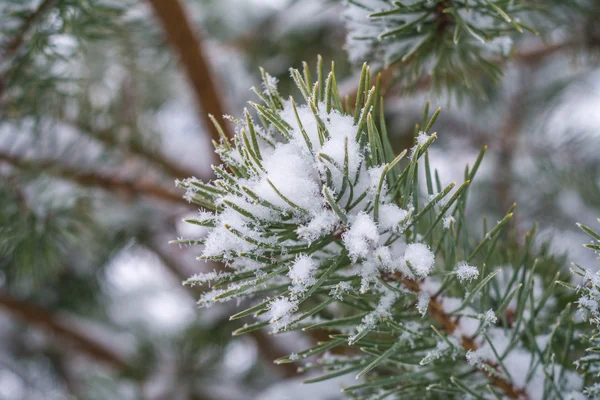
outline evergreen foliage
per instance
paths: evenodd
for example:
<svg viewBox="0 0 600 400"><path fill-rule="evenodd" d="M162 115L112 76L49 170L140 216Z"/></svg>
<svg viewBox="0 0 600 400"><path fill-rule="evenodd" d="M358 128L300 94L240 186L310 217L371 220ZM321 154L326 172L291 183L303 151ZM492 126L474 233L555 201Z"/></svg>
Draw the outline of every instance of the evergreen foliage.
<svg viewBox="0 0 600 400"><path fill-rule="evenodd" d="M514 55L514 44L542 32L549 39L552 29L561 26L565 31L576 28L572 26L573 20L584 21L595 8L588 1L549 1L542 3L525 0L478 0L472 1L432 0L393 1L389 0L345 0L345 15L347 29L346 47L351 61L357 64L367 60L394 71L396 80L401 82L405 91L418 89L430 80L436 89L443 90L450 88L461 90L467 93L473 90L483 92L481 76L497 81L503 74L503 64Z"/></svg>
<svg viewBox="0 0 600 400"><path fill-rule="evenodd" d="M188 200L207 210L188 222L208 228L206 239L177 239L176 244L204 244L202 259L226 261L230 272L195 275L185 283L192 285L209 284L212 289L202 295L199 304L206 306L232 299L256 298L250 307L231 316L232 320L250 317L257 319L234 332L234 336L270 326L273 332L325 329L330 337L313 347L276 360L277 364L300 362L310 356L324 354L316 365L309 363L304 368L321 367L326 373L311 383L352 373L360 381L343 390L353 398L381 398L403 396L502 398L578 398L584 384L574 370L571 348L574 334L571 305L554 291L560 265L551 257L539 257L532 245L535 227L527 234L525 243L512 247L505 232L513 215L514 205L497 224L485 225L481 237L469 231L468 189L481 163L485 148L471 167L467 166L463 184L444 184L430 167L428 150L438 135L430 132L440 110L430 114L428 105L415 129L414 147L395 156L390 146L378 86L370 87L369 66L364 65L354 105L342 103L333 71L325 75L320 61L314 82L309 71L289 70L306 104L282 99L270 74L263 72L263 92L254 91L264 104L250 103L257 112L257 122L245 111L246 118L238 121L233 144L225 137L215 146L226 167L215 167L219 179L207 184L191 179L180 182Z"/></svg>

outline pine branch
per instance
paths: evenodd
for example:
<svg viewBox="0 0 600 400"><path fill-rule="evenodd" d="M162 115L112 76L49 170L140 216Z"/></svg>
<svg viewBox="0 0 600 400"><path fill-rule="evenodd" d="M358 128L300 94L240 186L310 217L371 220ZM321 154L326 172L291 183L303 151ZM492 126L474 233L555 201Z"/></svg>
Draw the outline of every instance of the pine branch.
<svg viewBox="0 0 600 400"><path fill-rule="evenodd" d="M53 7L59 0L43 0L37 8L33 11L24 19L23 23L18 32L7 44L4 48L4 53L2 59L3 62L7 60L16 54L25 41L27 34L33 29L35 22Z"/></svg>
<svg viewBox="0 0 600 400"><path fill-rule="evenodd" d="M0 160L22 170L51 173L54 176L71 181L85 187L98 188L117 194L124 194L128 196L145 196L175 203L184 204L190 208L190 204L179 195L151 182L139 180L124 180L115 176L110 176L94 172L84 172L71 168L57 165L56 161L52 160L40 160L36 161L26 160L24 158L0 151Z"/></svg>
<svg viewBox="0 0 600 400"><path fill-rule="evenodd" d="M232 137L223 118L225 107L218 91L218 85L210 69L208 61L203 52L201 36L198 32L194 33L185 11L179 0L148 0L153 8L165 31L170 44L179 56L189 80L192 84L199 108L198 113L211 133L212 139L219 142L220 138L218 131L206 114L213 115L225 130L228 137Z"/></svg>
<svg viewBox="0 0 600 400"><path fill-rule="evenodd" d="M80 329L49 311L45 309L28 303L14 297L7 292L3 291L0 294L0 306L8 312L27 321L32 324L40 326L73 343L83 353L95 359L113 366L121 370L127 370L130 366L129 361L122 355L100 343L80 330Z"/></svg>
<svg viewBox="0 0 600 400"><path fill-rule="evenodd" d="M505 66L511 62L520 65L535 65L558 53L572 51L577 45L576 41L571 40L549 45L545 45L531 49L524 49L517 51L509 58L499 58L490 62L500 68ZM423 75L408 87L394 87L396 79L396 71L406 66L406 63L398 63L382 70L380 80L381 88L386 89L384 93L389 95L398 93L411 92L429 89L433 83L433 77L430 75ZM356 77L351 77L340 85L340 90L344 97L348 96L350 103L353 104L356 98ZM484 72L475 66L472 72L475 76L479 76ZM371 81L372 86L376 84L378 77L374 76ZM445 83L450 84L453 78L449 76Z"/></svg>
<svg viewBox="0 0 600 400"><path fill-rule="evenodd" d="M19 31L4 47L4 52L0 59L0 64L5 62L14 56L19 50L25 41L27 34L33 29L35 22L47 12L56 4L58 0L44 0L40 5L25 18ZM0 75L0 98L2 97L5 87L4 76Z"/></svg>
<svg viewBox="0 0 600 400"><path fill-rule="evenodd" d="M77 122L71 122L74 127L105 145L107 149L118 149L131 154L157 167L174 178L182 178L199 175L198 173L177 164L159 152L149 149L138 141L133 141L125 143L121 143L113 132L103 131L96 131L91 127L83 125ZM209 177L203 177L204 180Z"/></svg>
<svg viewBox="0 0 600 400"><path fill-rule="evenodd" d="M457 329L460 323L452 319L452 317L445 312L441 303L436 297L430 299L428 310L432 317L439 325L444 332L451 336ZM500 389L511 399L529 399L529 396L524 389L516 387L509 382L498 377L485 370L481 370L490 380L492 385ZM465 351L474 351L478 349L473 337L461 336L461 345ZM403 281L404 285L414 292L418 294L421 290L419 282L404 278ZM487 360L483 362L495 370L498 370L498 365L491 361Z"/></svg>

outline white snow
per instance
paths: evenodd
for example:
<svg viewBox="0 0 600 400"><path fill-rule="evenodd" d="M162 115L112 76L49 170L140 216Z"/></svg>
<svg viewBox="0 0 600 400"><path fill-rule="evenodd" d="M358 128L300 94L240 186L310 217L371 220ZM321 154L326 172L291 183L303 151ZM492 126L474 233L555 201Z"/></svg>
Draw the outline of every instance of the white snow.
<svg viewBox="0 0 600 400"><path fill-rule="evenodd" d="M379 233L376 225L374 221L367 213L361 212L356 217L349 231L346 232L342 237L344 245L348 251L351 258L355 261L361 258L365 258L373 250L379 239Z"/></svg>
<svg viewBox="0 0 600 400"><path fill-rule="evenodd" d="M447 216L449 217L444 217L442 221L443 223L443 228L445 229L449 229L451 225L451 224L455 222L455 220L453 216Z"/></svg>
<svg viewBox="0 0 600 400"><path fill-rule="evenodd" d="M424 293L423 291L419 293L417 303L417 309L423 318L426 315L428 308L430 300L430 296L425 292Z"/></svg>
<svg viewBox="0 0 600 400"><path fill-rule="evenodd" d="M379 225L382 230L390 230L397 233L401 233L403 231L401 223L404 222L408 215L408 211L402 209L396 205L391 203L380 205L379 212Z"/></svg>
<svg viewBox="0 0 600 400"><path fill-rule="evenodd" d="M313 216L313 217L309 223L298 228L296 231L300 238L307 240L308 242L312 242L332 232L339 223L339 219L333 211L326 209Z"/></svg>
<svg viewBox="0 0 600 400"><path fill-rule="evenodd" d="M302 292L315 283L315 273L318 268L318 263L309 256L303 255L298 257L297 257L294 263L290 268L288 275L294 284L293 289L298 292Z"/></svg>
<svg viewBox="0 0 600 400"><path fill-rule="evenodd" d="M477 279L479 275L479 271L477 267L469 265L465 262L459 262L456 267L456 274L458 278L461 283L469 282Z"/></svg>
<svg viewBox="0 0 600 400"><path fill-rule="evenodd" d="M429 275L434 266L435 258L433 254L427 245L420 243L412 243L407 246L404 256L404 261L408 264L409 262L412 269L418 277L423 278Z"/></svg>
<svg viewBox="0 0 600 400"><path fill-rule="evenodd" d="M297 310L297 304L289 299L285 297L281 297L272 301L269 305L270 316L271 320L278 320L290 315Z"/></svg>

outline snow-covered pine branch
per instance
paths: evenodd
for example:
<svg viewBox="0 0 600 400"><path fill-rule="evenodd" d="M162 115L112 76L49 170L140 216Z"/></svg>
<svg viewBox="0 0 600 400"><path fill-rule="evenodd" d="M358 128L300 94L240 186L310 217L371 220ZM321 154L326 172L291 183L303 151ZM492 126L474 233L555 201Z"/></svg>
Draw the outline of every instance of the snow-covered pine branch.
<svg viewBox="0 0 600 400"><path fill-rule="evenodd" d="M254 317L256 321L236 329L235 335L269 327L272 332L321 329L329 332L329 340L275 361L279 363L299 362L311 356L322 355L319 364L326 374L310 382L352 373L357 374L357 384L343 389L355 398L385 398L390 395L435 398L513 398L532 399L565 398L579 395L584 385L565 352L557 353L555 335L567 336L569 323L557 324L571 315L555 311L564 305L552 294L558 264L550 258L538 260L532 245L533 231L528 233L526 243L516 251L503 238L514 207L493 227L477 236L468 231L467 193L486 149L465 172L465 183L442 186L437 170L431 168L428 149L438 136L430 131L440 109L430 115L428 104L422 120L415 130L414 147L396 156L389 141L378 86L369 88L370 68L363 65L355 106L344 104L339 96L334 72L325 75L320 58L314 83L309 69L290 71L305 103L280 96L276 81L263 71L263 89L254 91L262 104L251 102L242 119L230 118L238 125L232 142L225 137L215 146L224 164L213 168L219 179L207 184L192 178L179 182L188 200L206 209L192 222L207 228L206 238L188 243L203 243L202 259L224 261L229 272L195 276L186 282L207 287L198 304L203 306L234 299L248 308L232 316L232 320ZM544 265L543 273L536 273L537 262ZM327 353L336 347L336 355Z"/></svg>

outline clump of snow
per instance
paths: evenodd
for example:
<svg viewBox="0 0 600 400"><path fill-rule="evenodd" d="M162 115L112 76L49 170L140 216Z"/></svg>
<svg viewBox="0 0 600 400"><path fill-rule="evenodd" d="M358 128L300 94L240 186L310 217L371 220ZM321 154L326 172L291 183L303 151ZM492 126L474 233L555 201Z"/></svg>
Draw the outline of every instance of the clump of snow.
<svg viewBox="0 0 600 400"><path fill-rule="evenodd" d="M317 214L311 219L309 223L298 228L296 232L300 238L307 240L308 242L312 242L333 231L335 227L339 222L339 219L333 211L326 209Z"/></svg>
<svg viewBox="0 0 600 400"><path fill-rule="evenodd" d="M315 170L310 160L303 156L298 147L292 144L284 144L278 146L268 157L264 157L263 164L267 174L260 179L254 189L259 196L280 207L291 211L295 213L299 212L279 195L275 190L273 186L284 196L303 209L319 214L323 209L324 203L320 194L321 188L318 174Z"/></svg>
<svg viewBox="0 0 600 400"><path fill-rule="evenodd" d="M460 262L456 267L455 271L458 278L461 283L469 282L478 278L479 274L479 270L474 266L469 265L465 262Z"/></svg>
<svg viewBox="0 0 600 400"><path fill-rule="evenodd" d="M447 216L449 217L444 217L442 221L443 223L443 228L447 230L448 229L450 228L451 224L453 224L455 222L455 218L452 216Z"/></svg>
<svg viewBox="0 0 600 400"><path fill-rule="evenodd" d="M396 233L401 233L405 230L403 225L407 222L406 220L409 214L409 212L403 209L392 203L384 204L379 208L379 225L382 230L389 230Z"/></svg>
<svg viewBox="0 0 600 400"><path fill-rule="evenodd" d="M411 270L420 278L425 278L432 271L435 261L434 255L426 244L418 243L413 243L407 246L404 256L404 260Z"/></svg>
<svg viewBox="0 0 600 400"><path fill-rule="evenodd" d="M379 233L376 225L374 221L367 213L361 212L356 217L351 227L342 237L344 245L348 251L350 256L355 262L360 258L365 258L373 250L379 239Z"/></svg>
<svg viewBox="0 0 600 400"><path fill-rule="evenodd" d="M286 327L289 317L296 311L298 307L297 303L285 297L281 297L275 299L269 303L268 310L269 308L269 316L272 323L279 322L281 323L280 327Z"/></svg>
<svg viewBox="0 0 600 400"><path fill-rule="evenodd" d="M309 256L303 255L298 257L290 268L288 275L292 281L293 285L293 290L297 292L304 292L309 287L314 284L316 280L314 275L318 268L318 263Z"/></svg>
<svg viewBox="0 0 600 400"><path fill-rule="evenodd" d="M426 133L421 131L418 135L416 139L416 144L412 147L409 156L410 160L411 159L416 155L419 148L420 148L427 143L431 136Z"/></svg>
<svg viewBox="0 0 600 400"><path fill-rule="evenodd" d="M416 141L417 139L417 144L418 146L422 146L425 145L430 138L431 136L429 135L425 132L421 131L418 135Z"/></svg>

